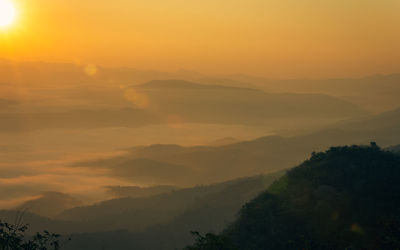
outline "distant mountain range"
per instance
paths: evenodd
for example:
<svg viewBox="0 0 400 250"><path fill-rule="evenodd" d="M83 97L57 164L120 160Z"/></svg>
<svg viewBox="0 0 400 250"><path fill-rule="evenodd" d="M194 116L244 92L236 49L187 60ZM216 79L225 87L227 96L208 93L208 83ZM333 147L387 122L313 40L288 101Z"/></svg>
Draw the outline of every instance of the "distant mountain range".
<svg viewBox="0 0 400 250"><path fill-rule="evenodd" d="M400 75L397 71L397 74L383 75L376 75L359 78L316 79L303 79L281 80L273 80L263 81L261 85L257 86L266 86L266 88L261 88L267 91L288 92L300 93L304 92L311 93L322 93L341 98L365 108L370 111L377 113L387 111L400 106Z"/></svg>
<svg viewBox="0 0 400 250"><path fill-rule="evenodd" d="M48 219L27 213L23 218L32 225L31 231L35 231L45 228L52 231L56 231L67 235L71 232L80 233L72 235L74 240L65 249L98 249L102 247L106 249L124 249L128 247L134 249L173 249L190 243L192 238L188 232L193 230L205 233L210 231L218 233L233 221L236 213L242 205L267 187L275 180L286 173L283 171L268 175L241 179L208 186L201 186L173 191L158 195L141 198L123 198L106 201L89 206L79 207L66 210L57 216L57 220ZM315 145L324 145L330 140L342 145L348 140L365 140L381 142L385 145L394 145L400 141L398 127L389 120L380 120L393 125L382 129L370 130L373 124L361 128L357 131L355 127L350 130L341 129L324 131L311 135L293 138L267 137L252 141L223 146L221 148L236 149L236 154L242 150L245 146L249 147L246 152L251 153L257 148L266 147L269 151L276 147L293 146L285 150L272 152L269 156L278 155L282 163L289 162L285 159L293 157L293 153L305 147L318 147L311 145L310 141L320 138ZM195 154L198 148L184 148L172 145L168 146L155 145L151 147L134 148L142 156L155 154L159 157L173 156L180 158L174 152L192 150ZM15 212L2 211L0 217L6 220L12 220L15 216ZM361 153L366 157L357 157L372 164L379 164L379 161L369 160L369 153ZM273 192L279 192L281 186L278 182L272 187ZM313 153L310 165L321 155ZM321 188L321 192L332 192L325 188ZM340 178L336 177L331 180L340 182ZM364 122L375 121L377 119L370 119ZM338 166L335 162L328 166ZM343 158L335 156L339 161ZM332 154L338 154L333 149ZM386 118L392 116L379 116ZM329 179L329 174L324 176ZM159 240L150 241L155 238Z"/></svg>
<svg viewBox="0 0 400 250"><path fill-rule="evenodd" d="M76 198L66 194L58 192L45 192L38 198L30 200L25 202L17 208L17 210L24 211L28 211L35 214L42 216L49 217L53 217L57 215L64 210L70 208L76 207L82 204L80 200Z"/></svg>
<svg viewBox="0 0 400 250"><path fill-rule="evenodd" d="M225 123L248 124L267 124L275 119L289 118L293 119L324 118L333 118L342 119L360 116L367 114L362 109L354 105L336 98L325 95L317 94L288 94L277 93L273 94L250 88L245 88L229 87L218 85L209 85L193 83L180 80L168 80L166 81L152 81L142 85L137 85L127 90L133 91L137 99L144 98L146 108L165 115L175 117L183 122L202 122ZM135 100L139 102L142 100Z"/></svg>
<svg viewBox="0 0 400 250"><path fill-rule="evenodd" d="M140 198L152 196L170 192L178 190L179 188L175 186L161 185L156 186L143 187L135 186L107 186L108 192L116 197L123 197Z"/></svg>
<svg viewBox="0 0 400 250"><path fill-rule="evenodd" d="M387 111L391 108L400 106L400 75L375 76L357 79L297 80L273 80L242 75L212 76L186 71L172 73L129 69L111 69L96 67L95 74L89 74L85 70L86 65L35 63L14 64L0 60L0 134L8 136L20 135L23 141L26 132L59 129L84 129L121 127L136 128L151 125L161 125L178 130L186 124L197 123L265 127L268 132L308 128L306 133L294 132L243 141L232 138L223 138L202 146L188 146L161 144L128 148L117 156L77 161L66 167L100 170L113 178L132 183L155 183L160 186L144 188L133 186L105 186L106 190L115 198L81 207L81 201L71 195L58 192L45 192L17 209L28 209L23 219L31 225L30 233L44 229L72 236L73 240L65 249L176 249L192 242L189 231L219 232L233 222L242 206L262 192L291 168L308 159L301 166L307 175L293 177L293 170L269 190L275 195L283 190L290 205L296 204L297 199L307 199L306 213L329 211L329 199L335 197L341 187L332 182L327 189L325 181L344 181L349 195L360 204L356 211L373 211L374 206L354 195L355 191L368 198L374 182L381 172L369 176L368 185L360 178L354 186L343 173L356 176L364 174L360 166L371 166L376 170L380 159L388 163L396 157L373 146L369 147L336 148L326 153L314 153L335 146L376 143L391 152L399 152L400 136L400 109ZM251 228L271 223L279 226L287 217L275 217L274 210L283 208L265 193L241 210L240 217L224 236L231 237L234 244L238 244L245 249L257 249L269 242L290 242L291 230L284 228L277 237L254 234L256 245L250 246L243 240L252 237ZM350 231L367 235L373 235L367 230L376 225L367 223L365 217L357 217L357 213L346 213L351 217L334 233L352 239ZM25 144L8 145L7 139L0 149L6 154L15 151L16 158L22 158ZM12 222L16 216L16 211L0 211L0 219ZM261 221L258 212L272 211L273 217L270 221ZM289 177L294 183L286 193L284 180ZM308 232L300 240L315 234L319 230L307 231L300 227L299 231ZM320 217L323 224L330 225L324 218L331 218L331 213ZM391 193L386 188L373 198ZM318 172L317 165L326 167L326 172ZM352 247L341 240L341 249ZM105 138L103 134L94 134L90 138ZM3 193L12 196L9 189L4 188ZM8 170L6 178L12 176L15 172ZM371 115L368 111L376 112L385 111L377 115ZM296 192L297 188L304 191L305 196ZM27 192L16 187L13 192ZM334 169L333 165L347 167ZM63 140L53 143L63 145ZM306 225L313 227L320 222ZM391 175L383 176L391 181ZM16 167L16 172L24 170ZM348 205L353 200L345 200Z"/></svg>
<svg viewBox="0 0 400 250"><path fill-rule="evenodd" d="M311 123L314 127L326 123L365 116L367 112L358 106L331 96L316 94L297 94L267 93L254 89L200 84L177 80L168 80L166 81L153 81L125 89L121 89L110 91L111 97L107 98L107 88L103 89L104 93L93 97L89 89L84 93L76 93L72 96L65 96L66 93L58 93L62 97L52 103L51 99L47 100L48 103L33 109L37 104L31 106L24 104L8 111L0 112L0 132L16 132L58 128L70 129L79 128L130 127L137 127L155 124L164 124L177 127L186 123L232 124L249 125L263 125L278 129L293 128L293 124L298 123L297 127L302 127L304 122ZM70 98L82 100L82 104L78 110L76 104L62 108L56 109L58 102L77 103ZM109 105L90 104L91 100L97 102L108 100ZM0 106L11 105L12 101L0 101Z"/></svg>
<svg viewBox="0 0 400 250"><path fill-rule="evenodd" d="M34 99L43 102L43 96L48 95L46 99L55 100L60 97L70 99L69 105L77 104L76 100L80 99L79 104L88 103L97 107L104 105L121 104L116 99L122 88L133 85L139 85L154 80L164 80L177 79L204 84L218 85L234 87L258 89L270 93L306 93L323 94L338 97L376 113L389 110L400 105L399 97L400 93L400 74L378 75L356 78L310 79L270 79L242 74L220 75L210 75L192 71L182 70L174 72L164 72L152 70L141 70L129 68L108 68L94 65L58 63L28 62L16 62L5 60L0 60L0 89L2 94L1 98L6 98L6 95L29 100ZM94 74L87 74L87 67L96 69ZM14 88L18 82L18 90ZM90 100L85 99L90 94Z"/></svg>
<svg viewBox="0 0 400 250"><path fill-rule="evenodd" d="M400 141L400 108L391 112L375 116L359 121L340 124L335 127L304 135L291 137L269 136L250 141L241 142L220 146L207 146L185 147L174 145L156 145L131 148L125 155L109 158L75 163L74 166L93 168L100 168L109 169L114 176L133 181L153 181L173 185L189 185L195 183L201 184L222 181L240 177L273 172L288 168L300 162L308 156L310 152L324 150L333 145L364 144L375 140L379 145L386 146L397 145Z"/></svg>

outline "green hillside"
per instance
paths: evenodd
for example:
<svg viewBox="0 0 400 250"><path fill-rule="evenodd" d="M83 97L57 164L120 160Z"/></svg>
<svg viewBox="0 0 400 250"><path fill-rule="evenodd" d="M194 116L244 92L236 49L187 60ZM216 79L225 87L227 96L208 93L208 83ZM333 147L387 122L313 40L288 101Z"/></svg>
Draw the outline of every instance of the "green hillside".
<svg viewBox="0 0 400 250"><path fill-rule="evenodd" d="M323 153L314 153L311 158L289 172L283 177L277 181L265 192L244 206L238 219L219 236L210 234L198 239L197 243L188 249L312 249L400 249L400 157L388 151L383 151L374 144L370 146L334 147Z"/></svg>

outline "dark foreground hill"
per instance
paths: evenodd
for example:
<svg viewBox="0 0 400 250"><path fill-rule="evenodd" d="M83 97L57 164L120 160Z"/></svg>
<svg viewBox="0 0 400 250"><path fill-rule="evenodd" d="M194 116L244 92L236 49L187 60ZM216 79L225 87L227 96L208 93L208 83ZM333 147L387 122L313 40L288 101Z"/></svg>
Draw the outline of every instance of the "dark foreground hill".
<svg viewBox="0 0 400 250"><path fill-rule="evenodd" d="M335 147L323 153L314 154L311 158L289 172L283 177L277 181L265 192L244 206L238 219L219 236L210 234L198 240L197 244L188 249L317 249L400 249L400 156L380 149L373 144L369 147Z"/></svg>

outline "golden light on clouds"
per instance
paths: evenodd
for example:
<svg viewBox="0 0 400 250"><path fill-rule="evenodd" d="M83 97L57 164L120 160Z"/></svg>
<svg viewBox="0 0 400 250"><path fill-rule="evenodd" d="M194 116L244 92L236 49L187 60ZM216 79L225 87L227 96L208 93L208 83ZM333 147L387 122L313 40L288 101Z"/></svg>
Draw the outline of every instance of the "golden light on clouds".
<svg viewBox="0 0 400 250"><path fill-rule="evenodd" d="M0 27L3 28L10 26L12 24L16 17L16 11L15 7L11 1L7 0L0 0Z"/></svg>

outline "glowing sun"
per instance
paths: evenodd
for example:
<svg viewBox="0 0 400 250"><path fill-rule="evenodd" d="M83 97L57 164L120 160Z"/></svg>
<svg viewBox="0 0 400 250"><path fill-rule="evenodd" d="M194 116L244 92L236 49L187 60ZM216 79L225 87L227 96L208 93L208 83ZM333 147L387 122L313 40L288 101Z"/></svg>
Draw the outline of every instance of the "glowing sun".
<svg viewBox="0 0 400 250"><path fill-rule="evenodd" d="M13 3L8 0L0 0L0 27L6 27L10 25L11 25L15 18L16 14L16 10L13 4Z"/></svg>

